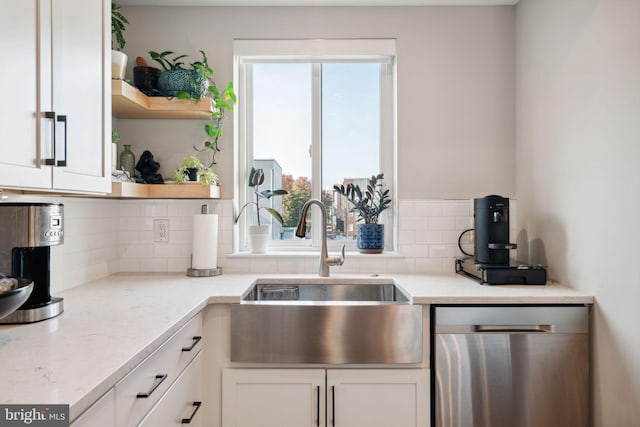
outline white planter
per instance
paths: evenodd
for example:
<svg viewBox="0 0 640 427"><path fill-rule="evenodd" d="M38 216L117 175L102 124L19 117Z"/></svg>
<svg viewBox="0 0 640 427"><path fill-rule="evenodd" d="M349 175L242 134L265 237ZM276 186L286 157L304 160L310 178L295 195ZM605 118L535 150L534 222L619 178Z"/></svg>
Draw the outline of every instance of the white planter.
<svg viewBox="0 0 640 427"><path fill-rule="evenodd" d="M249 249L251 253L266 253L268 244L271 236L271 224L265 225L248 225L248 235Z"/></svg>
<svg viewBox="0 0 640 427"><path fill-rule="evenodd" d="M119 51L113 50L111 51L112 73L112 79L116 79L123 80L125 76L126 67L128 58L126 54Z"/></svg>

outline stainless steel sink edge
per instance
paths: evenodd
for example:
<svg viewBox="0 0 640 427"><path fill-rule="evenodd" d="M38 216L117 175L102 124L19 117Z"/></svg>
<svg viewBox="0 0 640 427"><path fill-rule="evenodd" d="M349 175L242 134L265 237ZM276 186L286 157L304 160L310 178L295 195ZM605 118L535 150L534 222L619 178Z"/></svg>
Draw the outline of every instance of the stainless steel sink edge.
<svg viewBox="0 0 640 427"><path fill-rule="evenodd" d="M413 304L413 298L407 291L392 278L319 278L304 278L289 277L285 278L257 278L241 296L241 304L263 304L272 305L276 303L287 305L381 305L390 304Z"/></svg>

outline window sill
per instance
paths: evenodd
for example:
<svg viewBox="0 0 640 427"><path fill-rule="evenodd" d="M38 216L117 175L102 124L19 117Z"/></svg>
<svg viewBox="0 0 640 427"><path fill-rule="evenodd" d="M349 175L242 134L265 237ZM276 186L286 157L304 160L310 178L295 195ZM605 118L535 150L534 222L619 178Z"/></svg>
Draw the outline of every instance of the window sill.
<svg viewBox="0 0 640 427"><path fill-rule="evenodd" d="M272 249L265 253L238 252L226 255L227 258L240 259L262 258L263 259L288 257L286 258L309 259L315 259L319 257L319 250L280 250ZM348 251L344 254L346 258L365 259L369 259L373 258L378 259L383 258L387 259L391 258L396 259L404 258L404 256L395 251L386 251L380 254L363 254L356 251ZM329 250L329 256L334 256L340 252Z"/></svg>

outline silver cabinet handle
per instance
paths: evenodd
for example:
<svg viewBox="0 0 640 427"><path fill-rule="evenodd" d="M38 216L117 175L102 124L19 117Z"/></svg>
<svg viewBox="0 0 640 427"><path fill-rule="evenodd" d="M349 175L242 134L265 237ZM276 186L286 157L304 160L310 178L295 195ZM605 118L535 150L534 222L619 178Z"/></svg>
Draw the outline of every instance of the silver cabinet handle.
<svg viewBox="0 0 640 427"><path fill-rule="evenodd" d="M190 352L197 344L202 338L202 336L195 336L191 339L193 339L191 346L187 347L183 347L181 350L184 352Z"/></svg>
<svg viewBox="0 0 640 427"><path fill-rule="evenodd" d="M147 398L151 396L151 395L157 388L168 376L167 374L157 374L150 390L146 392L140 392L135 396L138 398Z"/></svg>
<svg viewBox="0 0 640 427"><path fill-rule="evenodd" d="M44 164L50 166L55 166L55 160L56 140L55 136L56 132L55 123L56 115L53 111L44 112L44 118L51 120L52 126L52 152L53 158L48 158L44 159Z"/></svg>
<svg viewBox="0 0 640 427"><path fill-rule="evenodd" d="M533 332L539 332L544 333L553 331L553 325L473 325L473 332L489 332L498 333Z"/></svg>
<svg viewBox="0 0 640 427"><path fill-rule="evenodd" d="M181 424L190 424L196 414L200 408L202 403L203 402L195 401L193 404L194 409L190 417L188 418L184 418L181 420Z"/></svg>

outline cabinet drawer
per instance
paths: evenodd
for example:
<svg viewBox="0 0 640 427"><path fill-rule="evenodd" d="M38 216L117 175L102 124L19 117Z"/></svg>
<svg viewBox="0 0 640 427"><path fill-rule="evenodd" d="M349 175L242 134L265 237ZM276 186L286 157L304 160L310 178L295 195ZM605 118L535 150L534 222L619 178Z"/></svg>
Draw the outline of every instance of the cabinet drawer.
<svg viewBox="0 0 640 427"><path fill-rule="evenodd" d="M111 389L71 424L71 427L115 427L115 411L114 407L115 403L114 390Z"/></svg>
<svg viewBox="0 0 640 427"><path fill-rule="evenodd" d="M202 355L198 354L192 362L187 367L156 405L139 425L139 427L161 427L180 426L186 424L197 427L202 426L204 413L202 405L204 404L202 397Z"/></svg>
<svg viewBox="0 0 640 427"><path fill-rule="evenodd" d="M202 315L198 314L147 358L115 386L116 406L116 426L121 427L134 426L139 422L167 390L202 347L201 339L202 335Z"/></svg>

